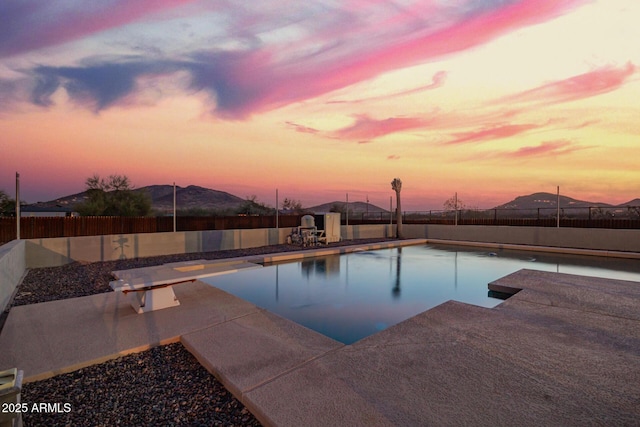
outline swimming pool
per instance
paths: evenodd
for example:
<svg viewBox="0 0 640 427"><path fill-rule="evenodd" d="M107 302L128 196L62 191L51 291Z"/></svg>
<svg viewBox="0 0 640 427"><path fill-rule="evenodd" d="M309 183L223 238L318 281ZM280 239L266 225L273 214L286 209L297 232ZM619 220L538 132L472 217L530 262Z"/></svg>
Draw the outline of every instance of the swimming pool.
<svg viewBox="0 0 640 427"><path fill-rule="evenodd" d="M487 283L524 268L627 280L640 281L640 266L638 260L630 260L463 247L443 245L418 245L397 248L318 257L296 262L267 265L263 268L203 279L205 282L346 344L350 344L449 300L454 300L485 307L494 307L502 301L488 295Z"/></svg>

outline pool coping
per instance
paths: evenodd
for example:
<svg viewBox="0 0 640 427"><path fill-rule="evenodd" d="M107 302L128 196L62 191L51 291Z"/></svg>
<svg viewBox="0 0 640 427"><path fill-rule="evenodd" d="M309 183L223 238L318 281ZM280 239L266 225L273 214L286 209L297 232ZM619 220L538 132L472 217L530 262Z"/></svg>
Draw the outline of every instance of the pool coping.
<svg viewBox="0 0 640 427"><path fill-rule="evenodd" d="M0 369L17 366L25 371L25 382L42 379L162 344L179 341L266 425L277 425L522 424L576 424L596 420L622 425L640 417L640 409L632 399L640 394L640 314L640 283L523 270L492 282L500 288L522 290L493 310L449 301L351 345L344 345L202 282L174 286L181 306L140 315L136 314L122 295L110 293L12 308L0 338ZM457 241L438 241L427 239L407 240L240 258L275 262L413 244L436 243L459 245Z"/></svg>
<svg viewBox="0 0 640 427"><path fill-rule="evenodd" d="M510 244L490 242L461 241L457 240L433 239L425 239L427 244L440 244L460 246L481 247L500 249L539 252L543 252L574 255L619 258L640 259L640 253L636 252L631 252L604 250L559 247L522 244Z"/></svg>

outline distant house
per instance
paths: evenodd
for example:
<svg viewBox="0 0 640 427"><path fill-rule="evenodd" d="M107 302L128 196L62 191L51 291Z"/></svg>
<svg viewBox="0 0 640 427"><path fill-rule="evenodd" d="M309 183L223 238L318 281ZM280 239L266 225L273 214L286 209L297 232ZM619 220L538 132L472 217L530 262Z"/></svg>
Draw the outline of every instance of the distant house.
<svg viewBox="0 0 640 427"><path fill-rule="evenodd" d="M78 213L67 207L55 206L54 207L48 206L23 205L20 209L20 217L67 217L78 216Z"/></svg>

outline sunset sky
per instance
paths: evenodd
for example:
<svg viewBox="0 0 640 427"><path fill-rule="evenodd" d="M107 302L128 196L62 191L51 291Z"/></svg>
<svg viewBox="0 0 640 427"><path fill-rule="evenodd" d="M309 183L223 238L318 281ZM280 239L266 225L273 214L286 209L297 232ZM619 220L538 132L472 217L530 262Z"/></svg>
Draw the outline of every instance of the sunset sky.
<svg viewBox="0 0 640 427"><path fill-rule="evenodd" d="M444 201L456 192L467 206L489 208L523 195L541 191L555 192L558 184L563 195L595 202L622 203L640 196L640 0L260 0L249 2L226 0L101 0L3 0L0 4L0 189L15 196L15 172L21 173L21 199L31 202L44 201L82 191L89 175L126 174L137 187L155 184L200 185L244 197L256 195L258 200L274 207L276 187L280 197L298 199L305 207L336 200L366 201L388 209L392 178L401 177L404 210L441 209Z"/></svg>

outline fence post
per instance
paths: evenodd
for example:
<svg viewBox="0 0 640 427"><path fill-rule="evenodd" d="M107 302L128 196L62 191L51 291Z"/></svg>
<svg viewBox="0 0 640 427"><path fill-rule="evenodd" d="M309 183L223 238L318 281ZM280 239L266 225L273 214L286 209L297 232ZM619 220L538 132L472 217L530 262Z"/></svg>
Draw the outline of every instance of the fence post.
<svg viewBox="0 0 640 427"><path fill-rule="evenodd" d="M20 176L18 172L16 172L16 210L15 208L16 216L16 239L19 240L21 239L20 220L21 216L20 207L19 180Z"/></svg>

